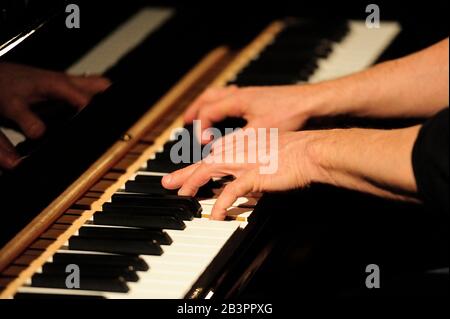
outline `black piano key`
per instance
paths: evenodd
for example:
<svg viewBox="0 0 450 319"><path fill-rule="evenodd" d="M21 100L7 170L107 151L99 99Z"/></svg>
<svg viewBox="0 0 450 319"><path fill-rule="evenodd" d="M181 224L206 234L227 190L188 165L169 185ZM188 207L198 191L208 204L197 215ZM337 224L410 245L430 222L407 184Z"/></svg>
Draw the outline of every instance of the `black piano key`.
<svg viewBox="0 0 450 319"><path fill-rule="evenodd" d="M144 175L136 175L135 177L135 181L140 181L144 182L157 183L161 184L162 182L162 176Z"/></svg>
<svg viewBox="0 0 450 319"><path fill-rule="evenodd" d="M319 37L311 34L306 34L303 32L296 31L287 29L274 39L276 40L270 45L265 49L270 51L271 46L276 45L280 45L280 46L284 45L289 46L293 45L295 46L300 45L305 48L309 47L310 48L315 46L323 40L326 40L326 35L320 36ZM265 51L262 52L265 53Z"/></svg>
<svg viewBox="0 0 450 319"><path fill-rule="evenodd" d="M285 68L289 66L298 69L296 70L301 70L302 66L308 63L312 63L317 64L318 59L321 58L319 55L314 52L313 54L309 53L300 52L300 53L295 52L289 56L285 57L284 52L281 55L280 52L274 51L275 52L269 51L270 54L266 54L261 56L250 64L250 66L261 64L261 65L266 64L271 65L275 67L281 65L285 67ZM325 54L322 51L321 54Z"/></svg>
<svg viewBox="0 0 450 319"><path fill-rule="evenodd" d="M274 85L295 84L298 80L299 76L290 74L291 75L279 74L260 74L252 75L244 73L241 73L233 83L239 86L269 86Z"/></svg>
<svg viewBox="0 0 450 319"><path fill-rule="evenodd" d="M268 48L267 50L254 60L251 63L258 61L267 61L267 63L272 63L274 64L282 62L291 64L298 63L298 61L303 61L307 59L315 58L313 59L323 58L329 55L332 50L332 42L325 41L312 48L296 50L287 50L289 49L278 50L276 46Z"/></svg>
<svg viewBox="0 0 450 319"><path fill-rule="evenodd" d="M182 149L183 151L186 147L190 150L189 155L187 162L174 162L177 161L181 161L181 159L172 159L171 152L172 146L180 141L170 141L164 145L163 151L155 154L155 158L148 161L147 164L147 171L165 173L169 173L186 167L196 162L202 158L195 158L193 154L198 154L193 151L192 138L191 138L188 145ZM200 152L200 156L202 154L203 146L195 142L196 144L196 149L198 148ZM178 155L181 156L180 152ZM194 136L190 134L189 136Z"/></svg>
<svg viewBox="0 0 450 319"><path fill-rule="evenodd" d="M124 278L120 277L101 278L97 278L83 277L80 271L80 290L88 290L110 292L126 293L130 290ZM32 278L31 282L31 286L35 287L54 288L68 289L66 283L67 274L61 275L35 274Z"/></svg>
<svg viewBox="0 0 450 319"><path fill-rule="evenodd" d="M183 220L191 220L195 217L200 217L200 214L194 215L189 211L185 209L178 207L155 207L151 205L139 205L116 203L105 203L103 206L103 212L114 213L129 215L141 215L146 216L150 215L157 216L169 216L176 217Z"/></svg>
<svg viewBox="0 0 450 319"><path fill-rule="evenodd" d="M297 66L289 63L283 64L285 63L270 64L263 61L258 61L246 68L243 73L246 76L276 76L281 76L281 75L292 78L297 78L302 72L306 72L311 73L317 68L317 61L311 59L303 61L299 61Z"/></svg>
<svg viewBox="0 0 450 319"><path fill-rule="evenodd" d="M74 250L93 251L110 253L140 255L162 255L163 251L157 243L149 241L135 240L108 239L100 238L95 238L76 236L74 236L69 239L69 249Z"/></svg>
<svg viewBox="0 0 450 319"><path fill-rule="evenodd" d="M78 232L81 237L102 238L122 239L135 240L142 240L156 242L160 245L169 245L173 242L169 235L166 232L158 230L151 230L141 229L125 228L103 227L81 227Z"/></svg>
<svg viewBox="0 0 450 319"><path fill-rule="evenodd" d="M112 196L112 203L127 203L137 205L152 205L158 207L180 207L190 211L191 213L195 214L200 213L202 209L200 203L193 197L187 196L167 195L157 196L149 194L137 194L117 193Z"/></svg>
<svg viewBox="0 0 450 319"><path fill-rule="evenodd" d="M214 196L213 189L219 189L223 187L222 183L210 180L208 183L201 187L196 195L196 198L210 198ZM160 176L137 175L135 178L135 181L145 183L147 182L152 183L159 184L162 189L161 181L162 177ZM143 189L134 191L134 192L141 193L156 194L154 191L152 190L147 192ZM170 190L169 195L176 195L179 190ZM200 217L200 213L198 215L194 217ZM165 194L157 194L158 195L167 195Z"/></svg>
<svg viewBox="0 0 450 319"><path fill-rule="evenodd" d="M131 282L136 282L140 279L135 270L132 266L122 266L100 265L78 264L80 271L80 276L84 278L85 277L100 278L110 278L123 277L126 281ZM67 275L66 270L66 265L57 263L45 263L42 268L42 273L50 275Z"/></svg>
<svg viewBox="0 0 450 319"><path fill-rule="evenodd" d="M146 171L152 172L165 173L170 173L188 166L192 164L190 163L174 163L170 161L157 159L152 159L147 162L147 166Z"/></svg>
<svg viewBox="0 0 450 319"><path fill-rule="evenodd" d="M165 189L160 183L156 183L139 181L128 181L125 185L125 189L127 192L142 193L152 194L159 195L175 195L177 194L177 190L173 190Z"/></svg>
<svg viewBox="0 0 450 319"><path fill-rule="evenodd" d="M279 37L289 37L293 36L317 39L325 38L330 39L337 42L348 32L349 28L348 21L341 19L335 19L331 20L329 19L326 21L322 21L318 20L312 21L304 21L297 23L291 24L288 28L283 31Z"/></svg>
<svg viewBox="0 0 450 319"><path fill-rule="evenodd" d="M155 229L166 229L183 230L186 226L182 220L175 216L160 216L128 215L120 213L98 212L94 215L94 224L99 225L119 226L132 227Z"/></svg>
<svg viewBox="0 0 450 319"><path fill-rule="evenodd" d="M52 258L52 263L58 263L67 265L70 264L79 264L100 265L127 266L131 266L138 271L145 271L149 270L148 264L141 258L137 256L128 255L90 254L68 253L56 253Z"/></svg>

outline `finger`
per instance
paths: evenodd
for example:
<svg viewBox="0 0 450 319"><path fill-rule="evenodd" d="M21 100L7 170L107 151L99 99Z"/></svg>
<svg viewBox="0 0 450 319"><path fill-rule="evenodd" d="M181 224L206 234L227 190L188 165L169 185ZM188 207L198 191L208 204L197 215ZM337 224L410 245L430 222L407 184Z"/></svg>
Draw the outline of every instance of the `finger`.
<svg viewBox="0 0 450 319"><path fill-rule="evenodd" d="M8 109L5 113L6 116L13 121L18 124L21 129L26 136L33 139L41 137L44 133L46 128L45 125L39 117L31 111L28 108L26 104L20 101L12 101Z"/></svg>
<svg viewBox="0 0 450 319"><path fill-rule="evenodd" d="M194 164L182 169L178 170L167 175L163 177L162 182L163 187L167 188L168 189L177 189L181 187L185 182L200 165L202 163L198 163Z"/></svg>
<svg viewBox="0 0 450 319"><path fill-rule="evenodd" d="M242 116L242 112L239 106L237 98L235 95L232 95L208 105L202 108L198 113L198 119L201 125L202 143L209 143L211 139L207 136L203 136L203 132L210 127L215 123L219 122L227 117L238 117Z"/></svg>
<svg viewBox="0 0 450 319"><path fill-rule="evenodd" d="M199 111L205 104L212 103L225 97L231 94L236 91L237 87L235 86L229 86L221 88L215 87L208 89L197 98L190 106L187 110L184 115L184 119L185 123L192 123L192 121L196 119Z"/></svg>
<svg viewBox="0 0 450 319"><path fill-rule="evenodd" d="M199 188L204 185L210 181L211 177L215 177L224 176L213 169L218 167L216 166L203 164L198 167L185 182L179 190L178 194L182 196L193 196L197 193Z"/></svg>
<svg viewBox="0 0 450 319"><path fill-rule="evenodd" d="M4 135L1 131L0 133L0 168L9 169L13 169L20 162L20 158L14 149L10 150L9 147L4 147L3 145L9 143L10 145L9 141Z"/></svg>
<svg viewBox="0 0 450 319"><path fill-rule="evenodd" d="M260 117L258 118L248 122L243 128L243 130L245 130L251 128L253 129L258 128L269 128L267 124L268 123L270 123L271 117L268 122L264 117Z"/></svg>
<svg viewBox="0 0 450 319"><path fill-rule="evenodd" d="M64 101L77 108L80 109L87 105L89 103L91 96L87 93L83 91L75 85L69 80L68 76L58 74L51 77L41 83L40 92L44 97L56 99Z"/></svg>
<svg viewBox="0 0 450 319"><path fill-rule="evenodd" d="M253 174L250 172L248 172L237 178L226 186L218 198L212 210L211 219L218 220L224 220L227 215L227 211L238 198L243 196L252 191L253 187Z"/></svg>
<svg viewBox="0 0 450 319"><path fill-rule="evenodd" d="M246 131L247 127L243 129L237 129L214 142L211 148L213 153L218 152L226 153L230 152L235 153L242 151L244 151L257 142L257 133L250 131L251 132Z"/></svg>
<svg viewBox="0 0 450 319"><path fill-rule="evenodd" d="M69 79L74 85L91 96L95 95L106 90L111 85L111 81L109 79L99 76L70 76Z"/></svg>

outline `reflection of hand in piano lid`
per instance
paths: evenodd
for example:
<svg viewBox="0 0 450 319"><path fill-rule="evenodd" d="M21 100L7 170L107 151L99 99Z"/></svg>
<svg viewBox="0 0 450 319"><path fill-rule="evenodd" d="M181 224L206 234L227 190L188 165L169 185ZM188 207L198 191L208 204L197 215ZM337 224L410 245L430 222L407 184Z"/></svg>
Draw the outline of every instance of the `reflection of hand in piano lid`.
<svg viewBox="0 0 450 319"><path fill-rule="evenodd" d="M30 140L20 146L17 150L2 136L1 149L9 151L0 157L0 166L14 168L19 162L20 158L30 154L40 144L35 140L41 138L49 128L64 127L66 121L75 115L76 111L84 107L94 95L103 91L110 85L109 81L103 78L95 77L78 77L70 76L60 73L12 63L0 63L0 115L8 120L15 131L9 131L17 144L24 138L15 132L21 131ZM53 104L45 104L44 101L61 101Z"/></svg>

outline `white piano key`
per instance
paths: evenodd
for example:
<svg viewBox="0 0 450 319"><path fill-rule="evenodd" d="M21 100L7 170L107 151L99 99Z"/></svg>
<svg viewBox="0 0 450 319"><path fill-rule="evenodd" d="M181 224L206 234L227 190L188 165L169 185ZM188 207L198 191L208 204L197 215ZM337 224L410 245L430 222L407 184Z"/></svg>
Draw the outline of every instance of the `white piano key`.
<svg viewBox="0 0 450 319"><path fill-rule="evenodd" d="M185 221L185 225L197 228L212 229L221 229L225 231L234 232L239 225L239 222L231 221L223 222L225 221L210 220L206 218L196 218L191 221Z"/></svg>
<svg viewBox="0 0 450 319"><path fill-rule="evenodd" d="M227 216L231 218L246 221L250 216L253 211L253 208L252 208L231 207L227 210ZM211 216L213 205L202 205L203 210L202 212L202 216L207 217Z"/></svg>
<svg viewBox="0 0 450 319"><path fill-rule="evenodd" d="M185 238L190 238L192 243L198 245L207 245L205 246L215 245L221 242L223 238L227 238L227 236L216 237L212 237L193 234L181 235L175 234L171 233L173 234L169 234L173 241L182 241L187 239Z"/></svg>
<svg viewBox="0 0 450 319"><path fill-rule="evenodd" d="M160 176L162 177L168 174L168 173L155 172L143 171L139 171L135 174L137 175L152 176ZM146 169L147 165L148 164L144 164L143 169Z"/></svg>
<svg viewBox="0 0 450 319"><path fill-rule="evenodd" d="M149 289L159 289L171 291L178 290L180 293L180 298L184 296L220 251L230 237L240 226L236 223L220 222L198 219L194 219L194 221L188 222L186 227L187 235L181 235L177 236L177 232L182 234L186 231L176 231L166 230L170 236L173 236L174 242L169 246L164 246L164 254L160 256L140 256L150 265L150 271L140 274L140 281L130 286L140 292L144 293ZM214 241L205 241L212 234L211 229L206 228L208 224L215 227L215 233L222 233L224 236L216 237ZM175 271L176 275L171 276ZM200 237L195 237L196 233ZM205 240L201 237L204 236Z"/></svg>
<svg viewBox="0 0 450 319"><path fill-rule="evenodd" d="M244 208L251 207L255 207L258 201L258 199L253 197L240 197L231 205L234 207L246 207ZM217 195L212 198L204 199L200 199L199 202L202 206L205 205L214 205L217 199L218 195Z"/></svg>

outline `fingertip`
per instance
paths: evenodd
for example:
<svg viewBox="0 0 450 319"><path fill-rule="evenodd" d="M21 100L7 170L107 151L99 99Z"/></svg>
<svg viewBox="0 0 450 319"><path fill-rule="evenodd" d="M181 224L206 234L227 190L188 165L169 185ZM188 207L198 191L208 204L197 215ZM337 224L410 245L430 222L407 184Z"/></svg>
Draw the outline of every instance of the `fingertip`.
<svg viewBox="0 0 450 319"><path fill-rule="evenodd" d="M87 76L68 76L68 83L75 88L79 93L83 93L87 99L83 102L78 102L76 106L84 106L88 104L91 98L91 97L108 89L112 84L111 80L105 77L98 75L91 75Z"/></svg>
<svg viewBox="0 0 450 319"><path fill-rule="evenodd" d="M8 151L7 151L1 156L3 156L2 165L4 168L9 170L13 169L19 164L21 160L17 153Z"/></svg>
<svg viewBox="0 0 450 319"><path fill-rule="evenodd" d="M185 124L191 124L193 122L194 118L194 117L191 112L188 111L184 114L183 119Z"/></svg>
<svg viewBox="0 0 450 319"><path fill-rule="evenodd" d="M225 220L226 216L226 211L218 210L218 209L214 207L210 217L210 220L216 220L221 221Z"/></svg>
<svg viewBox="0 0 450 319"><path fill-rule="evenodd" d="M89 103L91 99L83 94L79 93L81 94L75 99L75 97L72 101L73 106L80 110L87 106Z"/></svg>
<svg viewBox="0 0 450 319"><path fill-rule="evenodd" d="M105 90L109 88L112 84L111 80L107 78L103 77L98 77L96 80L98 84L99 89L104 91Z"/></svg>
<svg viewBox="0 0 450 319"><path fill-rule="evenodd" d="M183 187L178 191L178 195L181 196L194 196L196 192L190 189L188 189L184 187Z"/></svg>
<svg viewBox="0 0 450 319"><path fill-rule="evenodd" d="M162 179L162 183L163 187L168 188L166 189L170 189L172 180L173 178L171 174L169 174L165 176Z"/></svg>
<svg viewBox="0 0 450 319"><path fill-rule="evenodd" d="M37 121L32 124L24 129L25 131L25 135L30 138L32 139L36 139L41 137L44 135L46 128L43 122L39 121Z"/></svg>

